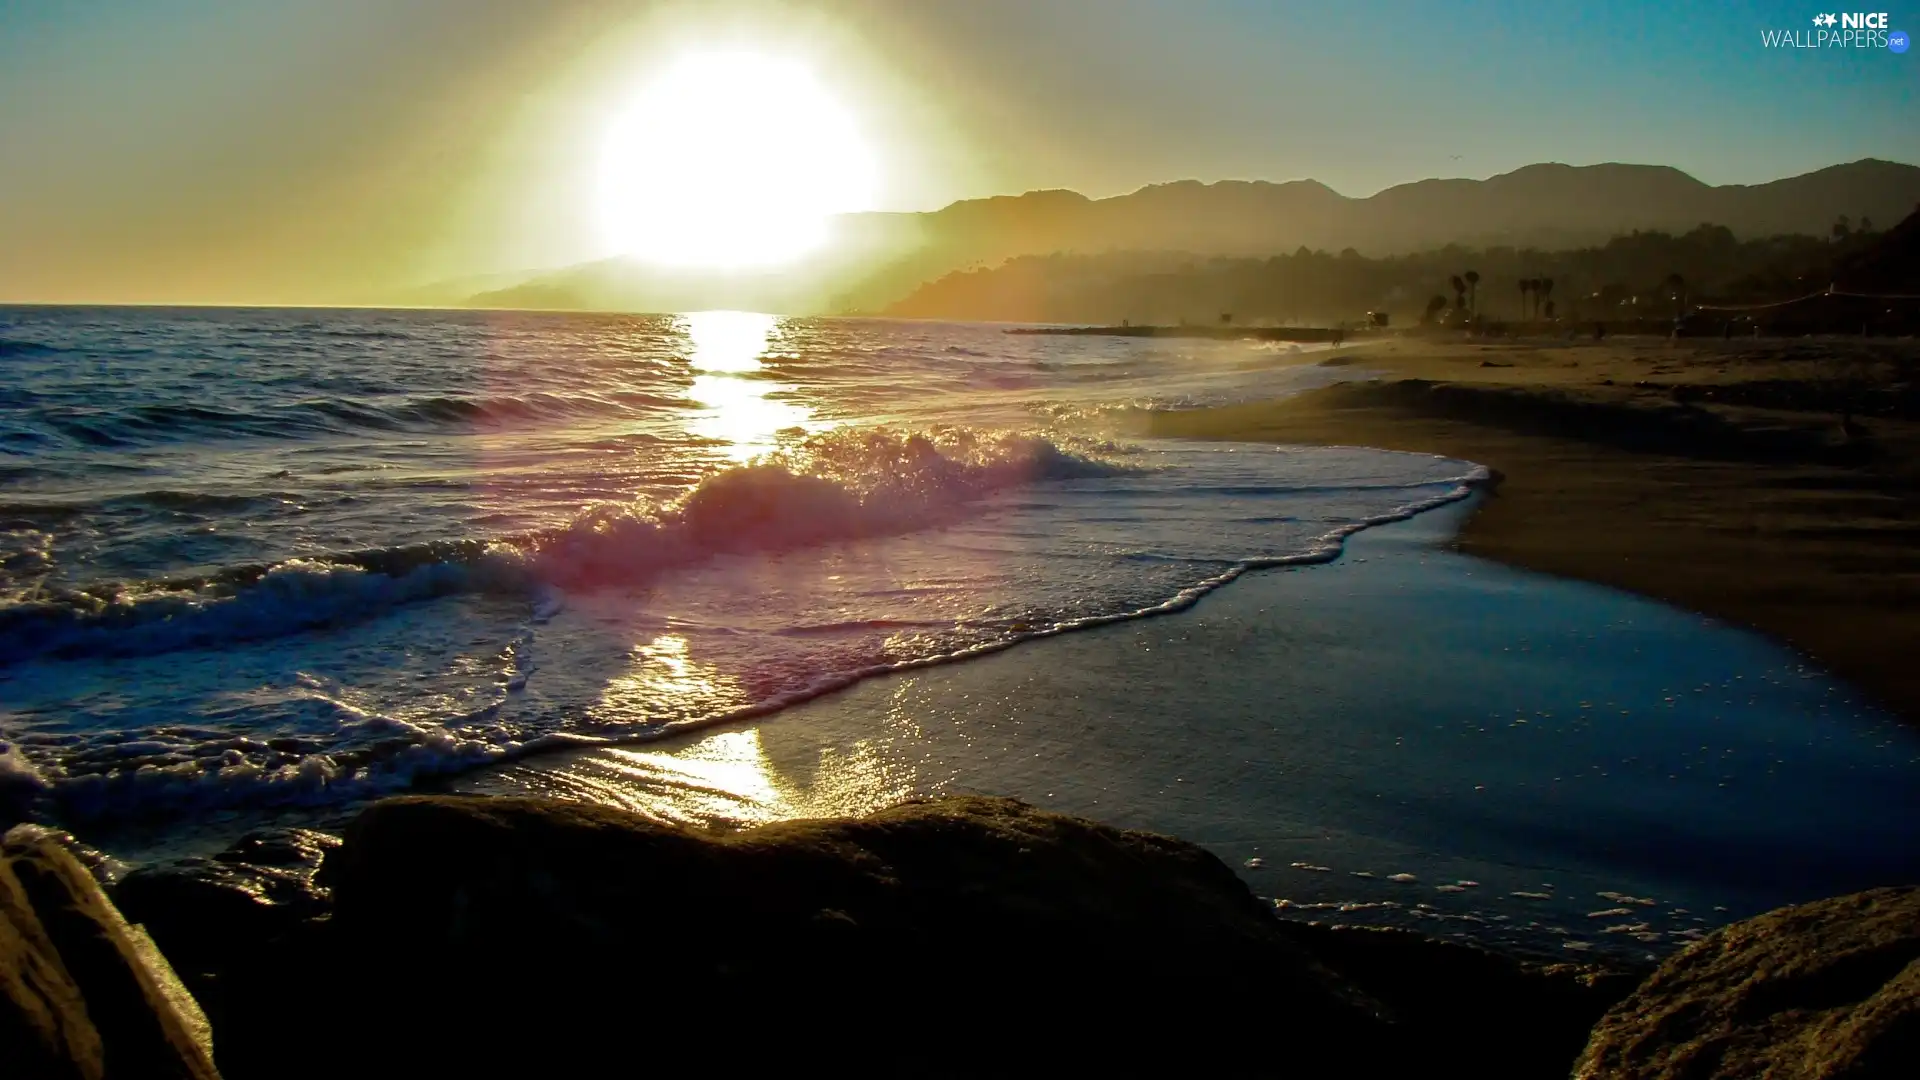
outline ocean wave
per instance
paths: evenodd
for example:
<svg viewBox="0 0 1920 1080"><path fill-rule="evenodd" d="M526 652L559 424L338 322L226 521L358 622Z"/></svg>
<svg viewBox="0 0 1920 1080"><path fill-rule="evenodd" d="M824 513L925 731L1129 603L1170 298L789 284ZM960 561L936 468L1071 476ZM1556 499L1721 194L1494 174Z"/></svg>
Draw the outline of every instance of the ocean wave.
<svg viewBox="0 0 1920 1080"><path fill-rule="evenodd" d="M1468 465L1465 474L1424 486L1441 489L1380 513L1355 520L1325 533L1301 550L1279 555L1255 555L1227 562L1213 573L1156 602L1112 612L1066 618L1035 625L1022 621L1000 628L999 634L952 649L864 665L820 675L805 685L789 688L740 708L700 718L653 727L627 737L598 740L611 743L643 743L686 732L758 718L839 691L872 678L962 662L1001 652L1033 641L1100 627L1179 613L1190 609L1210 594L1255 571L1327 563L1339 558L1349 537L1364 530L1408 519L1468 497L1492 477L1484 466ZM838 632L852 625L844 624L796 628L788 633Z"/></svg>
<svg viewBox="0 0 1920 1080"><path fill-rule="evenodd" d="M191 730L154 732L137 739L100 738L36 765L23 750L32 741L0 742L0 812L20 817L47 813L61 821L147 820L240 810L253 811L328 806L405 791L422 782L509 762L534 753L597 744L604 740L561 732L518 738L496 731L465 731L450 717L448 726L418 724L383 715L366 713L322 695L314 695L340 716L330 740L269 739Z"/></svg>
<svg viewBox="0 0 1920 1080"><path fill-rule="evenodd" d="M192 513L230 513L269 504L280 504L300 501L301 495L290 491L266 491L242 494L233 494L165 489L155 489L105 500L103 505L126 506Z"/></svg>
<svg viewBox="0 0 1920 1080"><path fill-rule="evenodd" d="M0 359L57 355L66 351L56 346L30 340L0 337Z"/></svg>
<svg viewBox="0 0 1920 1080"><path fill-rule="evenodd" d="M1462 473L1408 489L1407 502L1344 524L1281 553L1194 565L1200 576L1152 601L1092 614L976 625L958 638L950 621L922 626L904 620L822 621L791 626L784 636L834 635L872 630L932 630L911 653L833 667L772 687L738 708L620 729L518 729L500 715L501 704L525 685L525 666L471 711L410 720L367 711L317 685L234 706L246 714L208 714L205 723L113 732L0 733L0 802L65 821L151 820L225 811L334 806L409 789L423 781L507 763L552 750L597 744L637 743L773 713L878 676L967 661L1047 637L1188 610L1210 594L1254 570L1331 561L1355 531L1406 518L1465 496L1489 475L1482 467L1464 465ZM405 547L340 557L358 562L284 564L226 583L232 591L218 600L152 596L148 611L99 609L69 628L94 636L70 639L88 651L164 650L369 616L397 604L454 591L494 587L530 597L534 623L553 613L561 590L643 579L724 540L724 551L776 550L929 522L1005 485L1127 473L1110 459L1027 437L948 433L945 437L856 430L817 440L792 457L718 472L683 497L655 509L597 508L563 529L509 543L499 541ZM274 718L278 736L261 735L249 709Z"/></svg>
<svg viewBox="0 0 1920 1080"><path fill-rule="evenodd" d="M263 761L239 747L207 742L186 750L166 744L120 743L111 752L133 767L98 762L55 785L27 769L22 758L0 759L8 783L82 800L85 815L125 809L128 800L214 806L240 802L303 803L403 788L418 779L494 764L553 746L612 741L642 742L685 730L766 715L873 677L969 660L1043 638L1188 610L1209 594L1256 570L1330 562L1340 555L1347 537L1367 528L1402 520L1465 497L1490 474L1476 465L1427 496L1333 529L1299 551L1218 563L1212 573L1149 605L1037 624L1018 622L962 647L829 672L734 711L653 728L614 741L570 732L525 742L462 739L440 728L354 714L335 731L379 735L363 739L330 738L333 749L289 747ZM81 616L67 639L91 652L118 655L177 649L305 629L415 600L489 585L534 594L536 607L552 607L538 589L556 581L576 586L634 580L675 563L667 552L679 528L696 537L703 502L729 503L745 475L753 492L772 482L763 465L725 471L653 518L592 514L525 547L494 543L457 549L411 548L356 556L393 573L352 565L299 562L277 565L231 596L212 602L163 593L136 602L133 610L104 607ZM818 510L821 479L788 475L795 491L806 493L735 537L728 550L773 550L818 542L829 533L787 530L788 514ZM915 624L884 620L796 625L787 635L833 634L860 628L914 628ZM903 519L892 509L867 524L847 520L829 530L834 537L869 535L863 527L896 528ZM1115 466L1071 457L1070 475L1109 475ZM22 642L0 616L0 658ZM828 505L843 510L854 505L837 485ZM364 744L338 750L340 741Z"/></svg>
<svg viewBox="0 0 1920 1080"><path fill-rule="evenodd" d="M588 507L565 527L532 534L401 546L229 569L213 577L126 583L61 592L0 605L0 666L39 657L136 656L276 637L370 618L403 604L474 591L534 596L543 588L584 589L637 583L722 553L763 553L930 528L962 517L993 492L1032 483L1116 475L1126 470L1101 443L1066 447L1041 437L951 428L930 432L846 428L811 438L789 451L713 473L668 504L611 503Z"/></svg>
<svg viewBox="0 0 1920 1080"><path fill-rule="evenodd" d="M0 500L0 532L10 527L49 525L82 521L103 511L146 510L208 518L270 507L300 503L305 497L298 492L283 490L267 490L251 492L200 492L167 488L110 495L90 500Z"/></svg>
<svg viewBox="0 0 1920 1080"><path fill-rule="evenodd" d="M466 567L436 563L397 577L322 560L293 560L275 566L248 585L235 590L214 582L200 588L158 585L111 591L68 591L53 598L16 602L0 608L0 665L41 656L68 658L86 655L126 657L273 637L355 620L396 605L469 589L471 577Z"/></svg>
<svg viewBox="0 0 1920 1080"><path fill-rule="evenodd" d="M185 403L150 404L118 409L41 408L28 413L18 420L72 446L111 448L155 445L173 441L242 438L297 438L317 434L367 432L430 432L638 416L653 410L684 406L681 398L634 391L577 394L535 393L479 396L433 395L394 399L320 398L256 409Z"/></svg>
<svg viewBox="0 0 1920 1080"><path fill-rule="evenodd" d="M408 330L361 327L316 327L309 331L323 337L348 340L403 341L415 340L416 335Z"/></svg>

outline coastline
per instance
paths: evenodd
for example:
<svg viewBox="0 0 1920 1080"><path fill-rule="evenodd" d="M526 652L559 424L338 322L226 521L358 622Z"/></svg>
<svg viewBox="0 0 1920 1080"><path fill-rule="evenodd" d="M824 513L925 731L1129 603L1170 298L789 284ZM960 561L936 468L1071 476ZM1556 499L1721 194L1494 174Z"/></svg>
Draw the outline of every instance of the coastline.
<svg viewBox="0 0 1920 1080"><path fill-rule="evenodd" d="M768 716L623 746L582 748L463 776L448 791L597 803L684 827L729 829L790 819L860 817L917 796L996 795L1126 828L1179 836L1212 851L1288 918L1412 929L1519 955L1608 956L1640 963L1732 919L1838 892L1910 879L1916 734L1768 639L1623 591L1517 569L1446 550L1473 499L1355 534L1337 561L1250 573L1179 615L1103 625L957 664L887 674ZM1613 911L1614 896L1642 898Z"/></svg>
<svg viewBox="0 0 1920 1080"><path fill-rule="evenodd" d="M180 990L180 1055L217 1059L231 1077L285 1073L289 1017L311 1017L378 986L348 1052L389 1076L448 1067L445 1043L409 1038L500 1010L531 1029L613 1030L630 1019L627 997L601 993L606 978L643 967L691 1001L718 1000L804 972L823 1007L779 1009L774 1029L809 1038L877 984L916 987L867 1020L925 1040L915 1021L973 1016L1012 983L1106 1011L1147 1006L1158 1037L1187 1046L1279 1017L1339 1049L1333 1076L1477 1054L1486 1075L1541 1076L1648 1052L1639 1023L1721 992L1699 958L1722 958L1737 996L1755 968L1826 962L1835 952L1910 955L1914 891L1879 889L1762 916L1772 906L1911 877L1917 737L1769 640L1615 589L1478 560L1490 510L1513 517L1490 535L1529 557L1528 544L1631 563L1659 538L1626 513L1666 509L1685 483L1709 485L1700 514L1728 516L1755 492L1885 491L1898 473L1815 430L1716 424L1492 377L1449 383L1409 376L1335 387L1292 401L1156 417L1190 437L1391 444L1510 470L1473 498L1360 532L1339 558L1264 569L1167 619L1120 619L969 663L915 667L813 699L772 723L746 719L639 746L585 748L440 785L455 796L381 800L324 835L293 828L249 833L220 853L139 868L102 891L48 836L28 832L8 858L54 862L105 924L140 928L153 983ZM625 1045L590 1039L456 1045L456 1072L602 1072ZM1821 998L1824 1011L1901 1008L1877 983ZM540 949L491 949L502 927L543 927ZM726 1011L681 1025L707 1040L726 1037L738 1020ZM1694 1049L1665 1025L1659 1046Z"/></svg>
<svg viewBox="0 0 1920 1080"><path fill-rule="evenodd" d="M1370 447L1438 454L1473 461L1495 470L1496 481L1455 540L1455 549L1519 567L1620 588L1760 631L1795 648L1866 691L1910 722L1920 720L1920 673L1910 661L1920 640L1920 518L1914 471L1920 426L1899 415L1862 417L1860 438L1844 438L1834 413L1784 408L1762 395L1789 396L1796 386L1817 393L1832 363L1910 363L1914 342L1804 341L1704 342L1641 339L1601 343L1451 343L1403 340L1360 347L1331 362L1356 367L1356 380L1278 401L1153 415L1145 435Z"/></svg>

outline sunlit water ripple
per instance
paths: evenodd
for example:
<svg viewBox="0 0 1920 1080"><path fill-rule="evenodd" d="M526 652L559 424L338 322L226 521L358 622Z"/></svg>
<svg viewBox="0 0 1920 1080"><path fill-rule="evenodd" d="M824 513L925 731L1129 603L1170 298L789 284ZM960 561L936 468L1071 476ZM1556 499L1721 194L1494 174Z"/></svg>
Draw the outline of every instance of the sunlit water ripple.
<svg viewBox="0 0 1920 1080"><path fill-rule="evenodd" d="M1783 648L1650 602L1434 552L1451 512L1364 534L1353 559L1321 567L1356 530L1457 500L1483 472L1473 463L1368 450L1148 441L1126 437L1143 411L1268 398L1355 374L1285 345L1005 335L998 327L705 313L685 316L0 308L0 814L35 816L132 860L213 847L256 822L337 825L364 798L424 786L590 798L670 821L731 824L864 810L911 794L988 791L1192 838L1216 850L1286 914L1410 925L1531 948L1659 952L1760 906L1911 876L1920 739ZM1222 587L1268 567L1315 568Z"/></svg>
<svg viewBox="0 0 1920 1080"><path fill-rule="evenodd" d="M1183 607L1253 566L1329 557L1348 531L1459 497L1478 468L1466 462L1375 452L1116 440L1114 426L1138 411L1268 396L1334 377L1292 348L1248 344L1009 336L992 327L707 313L684 316L11 308L0 320L0 735L0 794L33 813L103 832L125 822L178 823L275 807L329 807L568 743L638 739L787 705L876 673L965 658L1069 630Z"/></svg>

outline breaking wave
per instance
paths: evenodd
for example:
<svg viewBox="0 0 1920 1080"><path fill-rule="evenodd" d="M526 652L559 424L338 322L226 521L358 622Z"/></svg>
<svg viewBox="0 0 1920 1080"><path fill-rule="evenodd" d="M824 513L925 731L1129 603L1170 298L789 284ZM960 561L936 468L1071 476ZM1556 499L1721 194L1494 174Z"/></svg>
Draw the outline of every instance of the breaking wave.
<svg viewBox="0 0 1920 1080"><path fill-rule="evenodd" d="M0 666L39 657L135 656L269 638L366 619L403 604L472 591L523 594L633 584L723 553L771 552L934 527L964 517L995 491L1033 483L1113 475L1124 470L1109 446L1064 447L1043 437L950 429L918 434L883 429L845 429L809 439L794 450L716 472L669 504L611 503L588 507L564 527L528 535L411 545L229 569L214 577L121 583L18 598L0 607Z"/></svg>
<svg viewBox="0 0 1920 1080"><path fill-rule="evenodd" d="M1276 395L1313 373L1270 364L1248 370L1245 349L1009 337L992 328L799 319L141 311L32 312L1 324L0 440L0 817L155 823L267 808L329 808L575 742L638 740L782 707L876 674L963 660L1050 634L1179 610L1252 568L1333 558L1346 531L1460 495L1466 463L1355 451L1160 444L1117 446L1068 434L1132 430L1132 412Z"/></svg>

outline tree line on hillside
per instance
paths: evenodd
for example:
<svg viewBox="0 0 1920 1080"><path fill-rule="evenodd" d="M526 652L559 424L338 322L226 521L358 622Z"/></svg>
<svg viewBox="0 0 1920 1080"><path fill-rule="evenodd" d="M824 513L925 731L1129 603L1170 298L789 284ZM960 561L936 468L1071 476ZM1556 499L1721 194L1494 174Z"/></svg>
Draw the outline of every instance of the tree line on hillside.
<svg viewBox="0 0 1920 1080"><path fill-rule="evenodd" d="M1313 324L1361 320L1369 312L1385 312L1396 324L1423 321L1566 319L1672 317L1679 303L1768 303L1826 288L1834 265L1874 244L1877 230L1871 221L1840 218L1826 237L1795 235L1739 240L1728 227L1704 224L1682 234L1640 230L1597 246L1557 252L1500 246L1472 249L1456 245L1409 256L1370 259L1350 248L1337 254L1304 248L1268 258L1201 258L1173 253L1058 254L1014 258L996 267L950 273L923 285L886 312L898 316L1031 322L1168 324L1210 322Z"/></svg>

